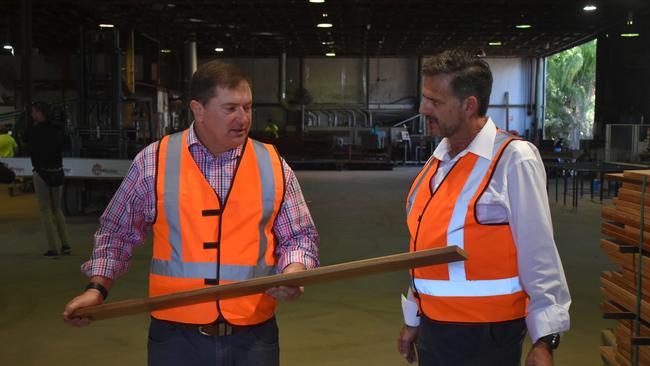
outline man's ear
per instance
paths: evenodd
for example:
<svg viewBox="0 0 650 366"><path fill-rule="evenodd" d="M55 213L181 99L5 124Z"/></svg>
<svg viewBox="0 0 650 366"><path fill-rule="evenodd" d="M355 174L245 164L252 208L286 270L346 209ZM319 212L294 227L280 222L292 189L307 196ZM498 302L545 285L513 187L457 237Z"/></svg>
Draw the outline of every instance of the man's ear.
<svg viewBox="0 0 650 366"><path fill-rule="evenodd" d="M199 102L195 100L191 100L190 103L190 108L194 116L194 120L198 123L202 123L204 119L204 109L203 105Z"/></svg>
<svg viewBox="0 0 650 366"><path fill-rule="evenodd" d="M469 97L465 99L463 111L468 115L471 116L478 113L478 99L474 96L469 96Z"/></svg>

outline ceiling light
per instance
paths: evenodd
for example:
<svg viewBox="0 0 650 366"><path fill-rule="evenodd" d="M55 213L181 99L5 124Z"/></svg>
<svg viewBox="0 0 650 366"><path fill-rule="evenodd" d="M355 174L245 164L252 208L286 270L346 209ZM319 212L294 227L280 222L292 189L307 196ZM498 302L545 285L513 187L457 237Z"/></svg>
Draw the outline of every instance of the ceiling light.
<svg viewBox="0 0 650 366"><path fill-rule="evenodd" d="M501 46L502 44L503 43L499 41L495 41L493 42L489 42L489 45L492 46Z"/></svg>
<svg viewBox="0 0 650 366"><path fill-rule="evenodd" d="M333 52L329 52L324 55L330 57L334 57L337 55Z"/></svg>
<svg viewBox="0 0 650 366"><path fill-rule="evenodd" d="M309 0L310 3L323 3L326 1L324 0Z"/></svg>
<svg viewBox="0 0 650 366"><path fill-rule="evenodd" d="M114 25L112 24L99 24L99 27L102 28L114 28Z"/></svg>
<svg viewBox="0 0 650 366"><path fill-rule="evenodd" d="M333 24L329 23L321 23L317 24L317 27L320 28L329 28L333 27Z"/></svg>
<svg viewBox="0 0 650 366"><path fill-rule="evenodd" d="M320 43L323 45L332 45L336 42L332 41L324 41Z"/></svg>
<svg viewBox="0 0 650 366"><path fill-rule="evenodd" d="M205 20L196 18L188 18L188 21L194 23L201 23L205 22Z"/></svg>
<svg viewBox="0 0 650 366"><path fill-rule="evenodd" d="M214 49L216 53L217 52L223 52L224 50L224 48L218 47Z"/></svg>
<svg viewBox="0 0 650 366"><path fill-rule="evenodd" d="M328 17L328 13L322 13L323 18L324 17Z"/></svg>
<svg viewBox="0 0 650 366"><path fill-rule="evenodd" d="M528 24L517 24L515 27L518 29L527 29L532 27L532 25Z"/></svg>
<svg viewBox="0 0 650 366"><path fill-rule="evenodd" d="M9 44L5 44L3 47L3 49L8 50L13 50L13 46Z"/></svg>
<svg viewBox="0 0 650 366"><path fill-rule="evenodd" d="M168 54L172 52L171 49L161 49L160 52L163 53Z"/></svg>
<svg viewBox="0 0 650 366"><path fill-rule="evenodd" d="M597 10L597 6L596 5L592 3L589 3L583 7L583 10L588 12Z"/></svg>
<svg viewBox="0 0 650 366"><path fill-rule="evenodd" d="M640 35L639 33L631 32L627 32L625 33L621 33L620 35L621 37L630 38L635 37L639 37Z"/></svg>

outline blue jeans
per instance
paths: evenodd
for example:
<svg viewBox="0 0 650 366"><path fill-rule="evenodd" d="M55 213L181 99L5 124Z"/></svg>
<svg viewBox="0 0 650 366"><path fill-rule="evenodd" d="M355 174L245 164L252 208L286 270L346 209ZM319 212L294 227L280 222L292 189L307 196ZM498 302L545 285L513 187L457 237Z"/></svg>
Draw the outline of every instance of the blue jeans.
<svg viewBox="0 0 650 366"><path fill-rule="evenodd" d="M152 318L149 331L148 348L148 365L153 366L250 366L256 365L273 366L279 365L279 334L275 317L263 323L227 336L205 336L195 329L190 329L181 325L157 320Z"/></svg>
<svg viewBox="0 0 650 366"><path fill-rule="evenodd" d="M417 346L419 365L424 366L516 366L520 365L523 340L527 331L524 318L504 322L490 323L462 323L436 322L422 316L418 334Z"/></svg>

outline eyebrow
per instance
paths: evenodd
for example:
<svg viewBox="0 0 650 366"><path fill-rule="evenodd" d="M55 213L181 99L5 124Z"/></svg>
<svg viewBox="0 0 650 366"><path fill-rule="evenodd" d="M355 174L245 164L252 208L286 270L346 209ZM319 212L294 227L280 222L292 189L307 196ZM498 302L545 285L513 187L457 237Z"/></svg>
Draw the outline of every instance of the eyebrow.
<svg viewBox="0 0 650 366"><path fill-rule="evenodd" d="M237 106L241 105L238 103L224 103L220 106L224 107L228 107ZM250 102L248 102L242 105L246 106L251 105L252 105L252 101Z"/></svg>

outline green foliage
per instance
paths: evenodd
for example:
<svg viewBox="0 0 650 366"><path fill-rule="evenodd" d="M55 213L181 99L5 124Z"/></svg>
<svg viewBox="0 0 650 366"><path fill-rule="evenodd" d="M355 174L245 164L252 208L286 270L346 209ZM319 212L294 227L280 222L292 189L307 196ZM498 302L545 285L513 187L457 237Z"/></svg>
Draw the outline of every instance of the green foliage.
<svg viewBox="0 0 650 366"><path fill-rule="evenodd" d="M596 39L584 44L551 56L547 60L546 111L544 125L544 135L546 139L555 139L562 138L568 146L574 149L578 148L580 139L592 138L595 96Z"/></svg>

